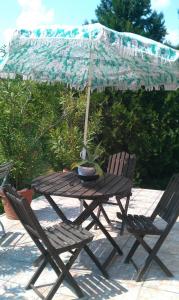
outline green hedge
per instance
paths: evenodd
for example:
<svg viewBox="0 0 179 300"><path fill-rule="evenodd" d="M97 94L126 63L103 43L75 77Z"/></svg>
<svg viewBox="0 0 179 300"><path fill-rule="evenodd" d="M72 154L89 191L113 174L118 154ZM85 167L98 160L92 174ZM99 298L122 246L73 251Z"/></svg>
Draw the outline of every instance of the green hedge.
<svg viewBox="0 0 179 300"><path fill-rule="evenodd" d="M12 160L14 164L10 180L19 188L30 182L33 178L51 169L61 170L65 167L70 168L72 162L79 159L79 153L82 147L86 99L86 94L69 90L59 84L41 84L29 81L23 81L19 78L15 80L0 80L0 162ZM91 98L88 142L91 148L102 140L102 147L105 151L102 160L107 160L109 154L125 150L136 153L138 160L135 181L136 185L153 188L164 188L170 176L179 169L179 92L153 91L149 92L142 90L135 92L128 91L124 92L106 89L104 93L93 92Z"/></svg>
<svg viewBox="0 0 179 300"><path fill-rule="evenodd" d="M103 146L106 151L106 155L124 150L136 153L138 159L137 162L136 183L144 187L157 188L164 188L171 175L175 172L179 172L179 90L172 92L167 92L163 90L159 91L152 91L148 92L143 90L136 92L114 92L108 90L103 94L97 94L93 96L99 104L103 102L103 134L101 138L103 142Z"/></svg>

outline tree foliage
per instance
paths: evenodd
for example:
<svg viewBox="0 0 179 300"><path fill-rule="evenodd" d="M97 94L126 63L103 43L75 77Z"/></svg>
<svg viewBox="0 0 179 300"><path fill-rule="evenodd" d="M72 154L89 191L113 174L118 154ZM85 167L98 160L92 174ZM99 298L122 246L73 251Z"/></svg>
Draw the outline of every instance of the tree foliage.
<svg viewBox="0 0 179 300"><path fill-rule="evenodd" d="M163 90L159 91L153 91L149 92L142 90L135 92L120 92L122 91L114 92L109 89L103 94L99 94L93 95L99 105L103 102L103 133L101 137L106 157L110 154L125 150L131 153L135 153L138 159L137 162L136 183L141 186L153 188L164 188L171 175L175 172L179 171L179 111L179 90L172 92L167 92Z"/></svg>
<svg viewBox="0 0 179 300"><path fill-rule="evenodd" d="M61 121L58 127L51 130L50 135L50 142L49 153L51 153L51 165L56 169L62 168L60 169L66 168L70 169L73 162L79 160L81 151L83 146L83 138L84 124L86 105L86 93L80 93L80 94L68 91L66 91L59 99L62 109ZM91 148L97 136L101 131L101 110L99 106L98 109L91 114L90 113L89 121L88 140L88 144Z"/></svg>
<svg viewBox="0 0 179 300"><path fill-rule="evenodd" d="M46 138L50 129L57 125L58 114L59 112L57 104L57 97L58 89L53 90L47 85L44 92L44 84L40 85L28 81L26 82L19 79L14 80L0 80L0 108L1 112L0 117L0 161L13 161L13 173L12 175L13 183L18 187L24 186L24 182L30 181L41 169L43 173L44 161L44 153L46 142Z"/></svg>
<svg viewBox="0 0 179 300"><path fill-rule="evenodd" d="M19 189L29 182L37 175L42 172L42 174L48 163L46 151L48 152L47 148L50 129L57 127L60 121L61 110L58 101L58 96L60 92L58 87L52 88L52 86L44 84L38 84L34 82L26 81L22 81L20 78L15 80L0 80L0 107L1 111L0 120L0 161L13 161L13 168L11 178L12 183Z"/></svg>
<svg viewBox="0 0 179 300"><path fill-rule="evenodd" d="M102 94L93 95L97 102L103 103L103 123L104 129L101 138L106 151L106 155L125 150L136 153L138 158L137 169L137 182L144 186L164 188L165 184L174 171L178 172L179 166L179 159L175 157L178 150L178 144L179 138L178 125L179 115L178 111L179 107L178 101L179 91L173 92L158 91L148 92L141 90L137 92L115 92L108 89ZM97 21L106 26L118 31L124 31L136 33L163 43L166 33L165 24L163 14L151 10L151 0L101 0L96 10Z"/></svg>
<svg viewBox="0 0 179 300"><path fill-rule="evenodd" d="M36 176L44 172L50 168L57 170L61 170L65 167L70 168L72 162L78 160L83 143L83 135L86 100L86 95L73 92L59 84L55 84L37 83L29 81L22 81L20 78L15 80L0 80L0 108L1 112L0 117L0 164L4 161L13 161L12 182L19 189L29 182ZM93 143L96 138L96 134L99 134L101 129L101 111L99 107L90 117L89 141L89 145Z"/></svg>
<svg viewBox="0 0 179 300"><path fill-rule="evenodd" d="M164 40L166 34L166 30L164 18L162 13L157 13L156 11L152 11L151 6L151 0L101 0L101 3L97 7L95 11L97 17L97 21L102 24L113 29L118 31L122 31L131 32L143 35L143 36L148 37L160 42Z"/></svg>
<svg viewBox="0 0 179 300"><path fill-rule="evenodd" d="M19 80L0 80L0 162L12 160L14 163L13 174L13 182L19 187L24 186L24 182L31 182L32 178L43 173L50 168L61 170L65 167L70 168L72 162L79 160L79 155L82 148L86 99L85 93L78 93L67 89L58 84L51 85ZM90 104L89 145L92 150L101 140L104 154L100 160L108 160L108 155L124 150L135 153L138 159L137 164L136 183L151 188L163 188L171 175L179 170L179 90L174 92L158 91L149 92L142 90L135 92L128 91L124 92L107 89L103 92L99 93L93 91Z"/></svg>

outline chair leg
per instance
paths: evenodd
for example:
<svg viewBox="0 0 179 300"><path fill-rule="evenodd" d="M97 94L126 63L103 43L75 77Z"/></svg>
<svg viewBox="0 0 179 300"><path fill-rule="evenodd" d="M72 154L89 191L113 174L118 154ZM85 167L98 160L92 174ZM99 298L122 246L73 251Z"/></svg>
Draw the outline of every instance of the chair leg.
<svg viewBox="0 0 179 300"><path fill-rule="evenodd" d="M44 258L45 259L41 260L37 269L28 283L25 288L27 290L31 288L32 288L32 284L33 286L44 269L47 264L47 260Z"/></svg>
<svg viewBox="0 0 179 300"><path fill-rule="evenodd" d="M150 254L146 260L145 265L144 264L143 268L140 269L137 275L136 281L138 282L141 281L145 273L149 267L152 261L152 256L151 258Z"/></svg>
<svg viewBox="0 0 179 300"><path fill-rule="evenodd" d="M124 262L126 263L130 263L129 262L137 249L139 245L143 246L143 247L148 253L149 254L146 260L144 265L139 271L137 275L136 281L141 281L142 279L142 278L149 267L153 259L158 264L167 276L172 277L173 277L173 275L170 271L165 265L159 258L157 255L156 255L160 248L166 236L167 235L164 235L160 236L160 237L153 248L153 250L144 240L144 235L142 236L138 236L136 233L135 236L136 239L126 258Z"/></svg>
<svg viewBox="0 0 179 300"><path fill-rule="evenodd" d="M0 221L0 223L2 230L4 236L6 234L3 223Z"/></svg>
<svg viewBox="0 0 179 300"><path fill-rule="evenodd" d="M51 290L49 292L46 298L46 300L51 300L54 295L64 279L66 278L68 282L68 284L70 284L75 291L78 297L81 298L84 296L82 291L80 287L78 285L76 281L72 276L69 271L74 262L78 256L83 247L79 247L81 248L76 249L70 258L67 264L65 265L61 259L60 258L60 257L55 255L55 257L54 257L57 264L61 270L61 273Z"/></svg>
<svg viewBox="0 0 179 300"><path fill-rule="evenodd" d="M84 296L82 291L72 276L69 271L72 265L76 259L83 247L76 249L71 256L67 264L65 265L58 255L55 254L52 256L48 253L44 251L43 255L43 259L39 262L39 265L36 271L28 283L26 287L26 289L30 289L31 287L40 297L44 297L43 296L37 289L34 285L40 275L48 263L50 264L53 269L56 273L58 277L56 281L46 297L43 298L46 300L51 300L54 295L64 279L66 278L69 284L72 286L76 293L79 298L80 298Z"/></svg>
<svg viewBox="0 0 179 300"><path fill-rule="evenodd" d="M47 261L51 266L56 273L58 277L59 273L59 269L55 262L54 261L51 257L51 255L49 253L39 241L38 239L32 237L33 240L36 244L38 248L42 254L35 260L33 264L35 265L33 266L38 266L41 262L45 258Z"/></svg>
<svg viewBox="0 0 179 300"><path fill-rule="evenodd" d="M137 240L136 240L130 250L127 256L124 261L124 263L129 263L130 260L134 254L140 244L141 243Z"/></svg>
<svg viewBox="0 0 179 300"><path fill-rule="evenodd" d="M130 197L129 195L126 199L125 208L124 209L124 213L127 215L128 208L129 206ZM122 222L120 231L120 235L123 235L124 232L125 222L123 219Z"/></svg>
<svg viewBox="0 0 179 300"><path fill-rule="evenodd" d="M95 215L99 218L98 219L100 218L100 214L102 213L106 221L110 226L111 224L111 222L102 204L100 204L98 208L97 215ZM95 231L97 229L97 225L95 225L94 227Z"/></svg>
<svg viewBox="0 0 179 300"><path fill-rule="evenodd" d="M28 289L32 288L32 285L34 285L40 275L46 266L48 262L56 273L58 277L60 273L61 273L58 268L54 261L52 259L48 252L44 250L42 255L41 255L36 259L35 263L37 262L36 266L38 267L34 274L28 283L25 288L28 290Z"/></svg>
<svg viewBox="0 0 179 300"><path fill-rule="evenodd" d="M136 282L137 281L140 281L148 268L153 259L154 261L155 259L156 264L157 262L158 264L166 275L169 277L173 277L173 275L170 271L165 265L159 258L157 255L156 255L160 248L165 237L161 236L153 248L152 250L149 245L142 239L144 238L140 238L140 243L149 254L149 255L147 258L143 268L139 271Z"/></svg>
<svg viewBox="0 0 179 300"><path fill-rule="evenodd" d="M173 277L173 275L168 269L161 261L157 256L152 257L152 251L151 253L147 258L144 265L139 271L137 275L136 281L138 282L141 281L145 273L149 267L152 262L152 260L154 260L159 264L161 268L167 276L172 277Z"/></svg>
<svg viewBox="0 0 179 300"><path fill-rule="evenodd" d="M102 212L105 219L108 224L111 225L111 222L103 206L101 208L101 212Z"/></svg>
<svg viewBox="0 0 179 300"><path fill-rule="evenodd" d="M93 262L94 262L101 272L106 279L109 279L109 275L108 274L99 261L93 253L88 246L85 246L84 249L88 255L89 255Z"/></svg>
<svg viewBox="0 0 179 300"><path fill-rule="evenodd" d="M97 217L99 220L101 212L101 207L103 206L99 205L97 212ZM97 230L97 224L95 224L94 229Z"/></svg>

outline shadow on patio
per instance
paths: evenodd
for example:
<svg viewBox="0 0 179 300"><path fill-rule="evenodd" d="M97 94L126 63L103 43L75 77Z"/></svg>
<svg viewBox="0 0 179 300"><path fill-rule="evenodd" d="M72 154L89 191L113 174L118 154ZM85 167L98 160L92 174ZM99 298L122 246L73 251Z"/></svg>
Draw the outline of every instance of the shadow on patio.
<svg viewBox="0 0 179 300"><path fill-rule="evenodd" d="M154 262L146 275L144 282L135 282L136 271L132 264L124 264L124 259L134 239L126 233L122 236L118 235L116 229L112 231L109 227L110 232L115 238L124 252L123 256L116 256L108 269L110 280L106 280L101 274L89 257L84 252L80 255L80 259L76 261L72 269L73 274L80 285L86 296L85 299L109 299L107 300L118 299L147 300L152 298L165 300L172 299L179 300L179 235L178 237L179 222L177 222L163 245L159 254L169 268L174 274L174 278L167 278ZM26 291L25 286L34 271L33 262L38 257L39 253L36 247L24 231L18 221L7 220L3 215L2 218L7 232L6 236L0 239L0 296L1 300L12 299L28 300L35 299L39 299L33 291ZM161 195L162 191L154 191L138 189L134 191L130 206L130 213L137 212L149 213L156 204ZM56 214L52 210L44 199L40 198L33 201L32 206L39 218L46 226L59 220ZM111 249L111 246L100 232L100 230L93 231L95 238L90 247L102 262ZM79 213L79 202L73 201L63 202L63 198L58 198L58 205L62 206L65 212L72 220ZM71 300L76 298L75 294L65 284L59 289L54 297L54 300ZM42 288L45 294L47 289L46 285L57 276L48 267L42 276L42 282L37 283L39 286L43 284ZM141 264L145 258L146 253L141 248L136 253L134 258L137 264ZM114 206L109 209L112 216L115 217L116 211ZM147 240L152 244L154 240L152 237Z"/></svg>

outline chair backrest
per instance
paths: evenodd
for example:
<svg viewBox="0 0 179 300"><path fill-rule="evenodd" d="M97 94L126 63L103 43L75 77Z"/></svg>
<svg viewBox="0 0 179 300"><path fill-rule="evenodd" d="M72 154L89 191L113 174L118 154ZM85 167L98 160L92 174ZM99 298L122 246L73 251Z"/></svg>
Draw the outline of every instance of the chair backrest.
<svg viewBox="0 0 179 300"><path fill-rule="evenodd" d="M4 187L3 186L5 183L7 179L7 177L10 171L13 164L10 162L6 162L8 163L4 163L0 165L0 187Z"/></svg>
<svg viewBox="0 0 179 300"><path fill-rule="evenodd" d="M176 220L177 217L179 212L179 197L178 199L179 191L179 174L174 174L171 178L164 193L163 194L156 208L153 213L154 216L158 215L164 220L168 223L169 223Z"/></svg>
<svg viewBox="0 0 179 300"><path fill-rule="evenodd" d="M109 157L108 165L107 169L107 173L113 174L116 175L122 175L132 180L134 175L135 168L136 162L136 155L134 154L130 154L126 152L119 152L121 153L114 154Z"/></svg>
<svg viewBox="0 0 179 300"><path fill-rule="evenodd" d="M10 185L8 184L3 187L3 191L13 208L18 217L22 224L29 234L33 240L42 239L46 244L47 238L38 220L30 206L28 202L28 201L18 194L16 190Z"/></svg>

